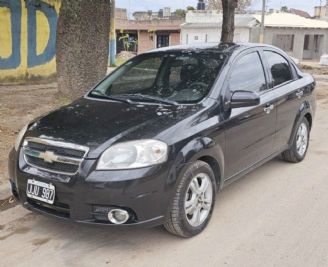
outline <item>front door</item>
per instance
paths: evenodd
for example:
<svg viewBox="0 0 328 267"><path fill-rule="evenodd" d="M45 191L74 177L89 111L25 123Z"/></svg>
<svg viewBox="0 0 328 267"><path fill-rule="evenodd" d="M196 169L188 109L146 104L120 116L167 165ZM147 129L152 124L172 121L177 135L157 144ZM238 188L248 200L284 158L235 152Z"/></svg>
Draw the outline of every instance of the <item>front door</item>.
<svg viewBox="0 0 328 267"><path fill-rule="evenodd" d="M226 143L225 163L226 177L228 179L260 161L272 154L275 134L276 120L275 96L273 91L268 91L267 80L259 53L257 52L252 52L240 57L232 66L231 72L229 76L228 87L231 95L235 91L239 90L252 91L259 94L261 100L260 105L253 107L240 108L232 109L227 118L225 131Z"/></svg>
<svg viewBox="0 0 328 267"><path fill-rule="evenodd" d="M158 35L157 36L157 48L165 47L169 46L169 35L167 34L160 34Z"/></svg>

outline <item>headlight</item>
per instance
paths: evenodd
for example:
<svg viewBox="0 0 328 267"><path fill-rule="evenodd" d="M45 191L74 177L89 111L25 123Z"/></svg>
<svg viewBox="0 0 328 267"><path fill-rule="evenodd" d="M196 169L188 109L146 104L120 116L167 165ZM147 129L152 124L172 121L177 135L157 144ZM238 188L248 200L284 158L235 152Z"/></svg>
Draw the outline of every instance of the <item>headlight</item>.
<svg viewBox="0 0 328 267"><path fill-rule="evenodd" d="M165 162L167 160L167 156L168 150L167 145L163 142L155 140L139 140L137 141L132 141L119 143L109 148L102 154L100 158L97 166L97 170L110 170L127 169L131 169L145 167Z"/></svg>
<svg viewBox="0 0 328 267"><path fill-rule="evenodd" d="M28 125L25 125L20 131L17 136L15 143L15 150L18 151L19 149L19 147L21 143L22 139L26 132L28 127Z"/></svg>

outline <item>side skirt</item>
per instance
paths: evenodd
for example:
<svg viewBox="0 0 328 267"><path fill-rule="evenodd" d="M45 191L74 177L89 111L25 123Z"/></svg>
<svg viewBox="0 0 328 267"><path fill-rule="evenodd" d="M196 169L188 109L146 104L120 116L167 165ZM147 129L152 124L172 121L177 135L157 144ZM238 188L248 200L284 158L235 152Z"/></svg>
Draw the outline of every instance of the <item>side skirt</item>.
<svg viewBox="0 0 328 267"><path fill-rule="evenodd" d="M228 178L224 180L223 184L222 189L227 186L249 173L266 163L273 159L279 155L284 151L288 149L288 146L286 146L286 148L278 152L273 153L273 154L266 158L258 162L243 170Z"/></svg>

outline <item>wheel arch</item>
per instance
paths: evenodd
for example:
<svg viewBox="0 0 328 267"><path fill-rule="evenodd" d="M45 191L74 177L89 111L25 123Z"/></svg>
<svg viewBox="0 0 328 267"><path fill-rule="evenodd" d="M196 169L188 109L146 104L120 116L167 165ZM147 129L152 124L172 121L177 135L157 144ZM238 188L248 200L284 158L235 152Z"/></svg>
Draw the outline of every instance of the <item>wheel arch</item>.
<svg viewBox="0 0 328 267"><path fill-rule="evenodd" d="M311 129L312 129L312 125L313 121L312 114L309 112L307 112L304 116L307 120L309 124L310 128Z"/></svg>
<svg viewBox="0 0 328 267"><path fill-rule="evenodd" d="M295 136L297 131L298 125L303 118L306 118L309 123L310 127L310 129L312 128L313 120L313 116L311 106L309 102L308 101L304 101L301 105L297 113L293 126L292 131L288 144L291 145Z"/></svg>
<svg viewBox="0 0 328 267"><path fill-rule="evenodd" d="M222 179L221 170L220 166L218 162L214 157L210 156L203 156L197 159L198 160L202 161L208 164L212 169L214 173L216 182L217 182L218 188L221 188Z"/></svg>
<svg viewBox="0 0 328 267"><path fill-rule="evenodd" d="M210 165L214 173L217 184L219 189L221 189L223 180L224 170L224 155L222 147L225 144L220 144L219 142L215 142L212 138L206 137L198 137L188 142L179 152L177 157L176 162L184 162L178 166L177 173L178 177L182 173L183 173L190 163L200 160L205 162ZM182 156L183 160L180 160Z"/></svg>

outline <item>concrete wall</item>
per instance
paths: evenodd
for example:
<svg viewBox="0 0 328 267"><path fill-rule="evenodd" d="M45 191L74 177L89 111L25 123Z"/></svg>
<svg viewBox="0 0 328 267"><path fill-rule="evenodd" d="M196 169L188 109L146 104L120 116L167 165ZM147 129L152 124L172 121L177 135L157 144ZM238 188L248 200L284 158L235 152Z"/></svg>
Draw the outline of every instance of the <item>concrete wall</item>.
<svg viewBox="0 0 328 267"><path fill-rule="evenodd" d="M0 81L14 81L30 79L36 77L45 77L54 75L56 73L55 52L56 24L60 5L59 1L49 0L39 1L25 0L0 0Z"/></svg>
<svg viewBox="0 0 328 267"><path fill-rule="evenodd" d="M19 82L37 78L47 78L56 74L55 45L56 41L56 28L61 0L0 0L0 83L7 82ZM122 19L125 16L118 12L120 18L116 22L118 29L128 30L132 30L139 33L139 40L138 44L140 53L156 48L156 33L150 33L148 32L165 31L170 32L170 45L175 45L180 43L180 36L179 29L184 20L166 20L144 21L134 21ZM122 10L123 14L126 11Z"/></svg>
<svg viewBox="0 0 328 267"><path fill-rule="evenodd" d="M180 33L171 33L170 36L170 45L172 46L181 44L180 43L180 38L181 40L180 35Z"/></svg>
<svg viewBox="0 0 328 267"><path fill-rule="evenodd" d="M183 28L182 26L181 33L181 40L182 44L191 44L209 42L218 42L220 41L221 33L221 27L213 28L215 27L203 28ZM234 41L237 42L249 42L250 40L250 29L248 28L236 28L235 30L235 34Z"/></svg>
<svg viewBox="0 0 328 267"><path fill-rule="evenodd" d="M198 11L191 11L187 12L186 17L186 22L191 23L217 23L217 22L222 20L222 14L220 11L210 10L202 11L196 10Z"/></svg>
<svg viewBox="0 0 328 267"><path fill-rule="evenodd" d="M155 33L150 33L147 31L139 31L138 34L138 55L139 53L143 53L145 52L156 48L156 37Z"/></svg>
<svg viewBox="0 0 328 267"><path fill-rule="evenodd" d="M218 11L214 11L208 10L202 11L196 10L198 11L189 11L186 16L186 23L181 25L181 44L189 44L209 42L219 42L221 37L222 13ZM250 33L251 29L250 25L256 21L252 16L237 14L235 18L235 31L234 42L250 42L251 38Z"/></svg>

